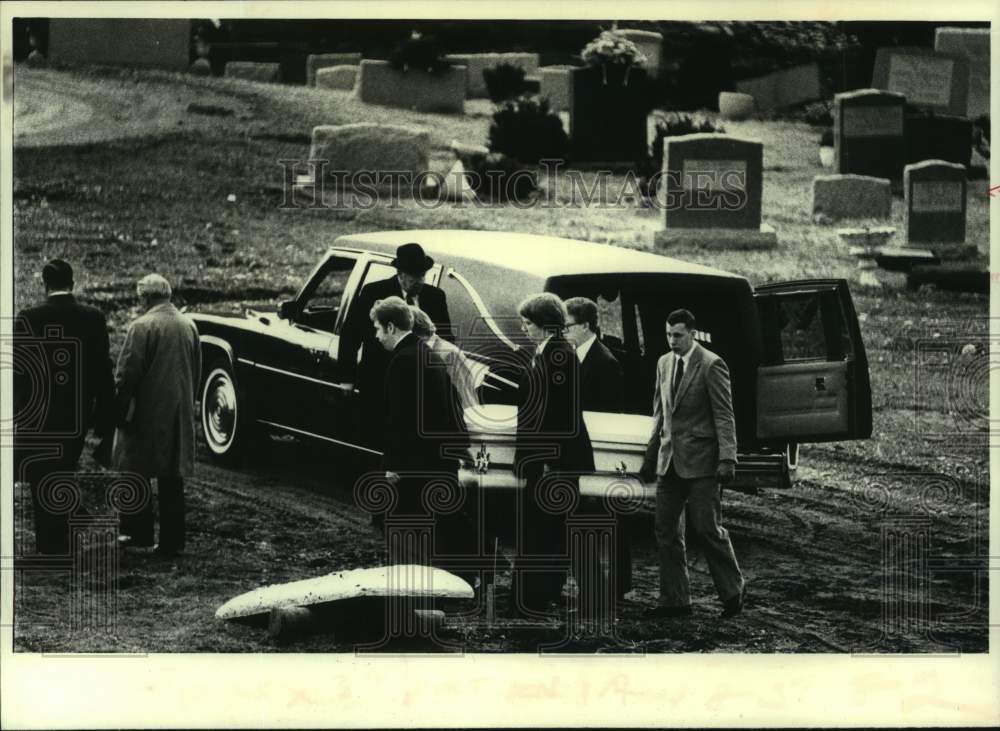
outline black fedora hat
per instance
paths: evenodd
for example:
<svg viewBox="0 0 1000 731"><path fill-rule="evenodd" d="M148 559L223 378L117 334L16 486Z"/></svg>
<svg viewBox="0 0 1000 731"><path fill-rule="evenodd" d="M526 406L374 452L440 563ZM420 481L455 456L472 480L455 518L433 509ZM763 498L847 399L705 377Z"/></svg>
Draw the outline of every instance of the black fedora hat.
<svg viewBox="0 0 1000 731"><path fill-rule="evenodd" d="M413 275L422 275L433 266L434 262L432 258L426 255L422 247L417 243L407 243L398 247L396 253L396 258L390 263L395 267L402 272Z"/></svg>

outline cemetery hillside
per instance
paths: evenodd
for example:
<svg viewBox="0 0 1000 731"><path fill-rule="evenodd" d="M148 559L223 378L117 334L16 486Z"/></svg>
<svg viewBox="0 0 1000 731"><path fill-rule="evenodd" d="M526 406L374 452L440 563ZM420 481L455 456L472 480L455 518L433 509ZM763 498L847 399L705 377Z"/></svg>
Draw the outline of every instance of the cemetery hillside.
<svg viewBox="0 0 1000 731"><path fill-rule="evenodd" d="M705 45L682 29L635 28L627 46L588 30L572 54L549 58L510 43L486 59L469 47L428 48L426 32L376 54L339 44L301 59L301 79L290 83L281 60L193 51L180 68L98 65L56 58L59 28L48 30L48 63L18 63L14 75L13 239L15 311L43 298L40 271L57 256L74 264L77 297L105 313L115 356L130 322L140 314L135 281L153 271L172 283L175 303L192 311L269 310L294 296L335 238L346 234L413 229L475 229L565 237L661 255L741 275L753 285L817 278L848 281L871 373L872 438L802 445L792 487L723 492L723 518L751 591L740 621L720 624L709 570L693 541L690 553L695 615L681 625L643 615L656 602L658 579L651 504L634 516L633 583L613 635L579 641L575 652L987 652L988 380L989 126L981 133L981 77L955 41L862 49L874 76L851 88L829 89L824 64L808 57L809 38L834 50L845 36L821 25L819 38L789 34L788 56L731 64L740 72L706 98L670 106L666 76L684 77L657 32ZM379 564L380 542L355 500L351 467L358 458L288 436L270 437L254 462L233 468L211 461L201 435L196 472L186 484L188 548L173 560L121 552L115 633L75 631L67 618L74 589L69 573L26 569L17 575L15 649L50 652L175 652L346 651L350 640L327 632L279 643L261 629L215 620L217 607L255 587ZM885 627L883 535L911 517L929 534L928 573L904 578L920 611L918 630ZM446 636L470 652L527 651L559 635L559 627L490 625L445 621ZM693 213L669 204L687 191L687 177L664 171L737 172L738 187L708 187L711 201L740 200ZM354 186L331 175L331 171L401 170L405 184ZM15 499L18 541L31 544L31 494L19 487ZM81 463L84 485L102 471L86 448ZM329 169L306 164L310 158L330 160ZM654 106L638 93L656 87Z"/></svg>

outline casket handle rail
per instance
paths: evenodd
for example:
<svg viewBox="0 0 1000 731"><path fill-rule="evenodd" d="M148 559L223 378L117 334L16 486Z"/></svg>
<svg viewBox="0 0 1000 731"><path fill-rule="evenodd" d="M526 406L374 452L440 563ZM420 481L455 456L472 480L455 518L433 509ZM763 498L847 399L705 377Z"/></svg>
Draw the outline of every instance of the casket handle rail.
<svg viewBox="0 0 1000 731"><path fill-rule="evenodd" d="M480 448L475 457L475 467L476 473L482 475L488 473L490 462L490 455L486 450L486 446L485 442L481 442Z"/></svg>

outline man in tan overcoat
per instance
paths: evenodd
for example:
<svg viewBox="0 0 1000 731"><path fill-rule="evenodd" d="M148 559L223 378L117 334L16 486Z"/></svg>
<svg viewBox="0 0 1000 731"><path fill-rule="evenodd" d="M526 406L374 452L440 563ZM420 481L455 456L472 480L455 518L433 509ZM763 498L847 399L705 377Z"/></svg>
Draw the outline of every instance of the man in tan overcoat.
<svg viewBox="0 0 1000 731"><path fill-rule="evenodd" d="M121 418L115 437L113 460L116 469L138 473L157 480L160 519L159 554L173 555L183 550L185 542L183 479L193 473L195 449L195 395L200 379L200 343L196 326L171 303L171 287L165 278L151 273L138 282L137 291L145 312L130 325L116 368L116 398ZM123 516L121 532L131 538L131 545L151 545L153 536L152 506L147 504L140 512Z"/></svg>

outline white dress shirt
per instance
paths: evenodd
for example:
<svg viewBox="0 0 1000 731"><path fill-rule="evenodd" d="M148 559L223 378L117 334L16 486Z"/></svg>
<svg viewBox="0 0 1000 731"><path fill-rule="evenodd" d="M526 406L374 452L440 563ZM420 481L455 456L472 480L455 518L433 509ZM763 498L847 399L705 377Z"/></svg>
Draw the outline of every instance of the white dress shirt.
<svg viewBox="0 0 1000 731"><path fill-rule="evenodd" d="M589 338L578 346L577 345L576 352L578 359L581 363L583 362L596 339L596 334L591 331Z"/></svg>

